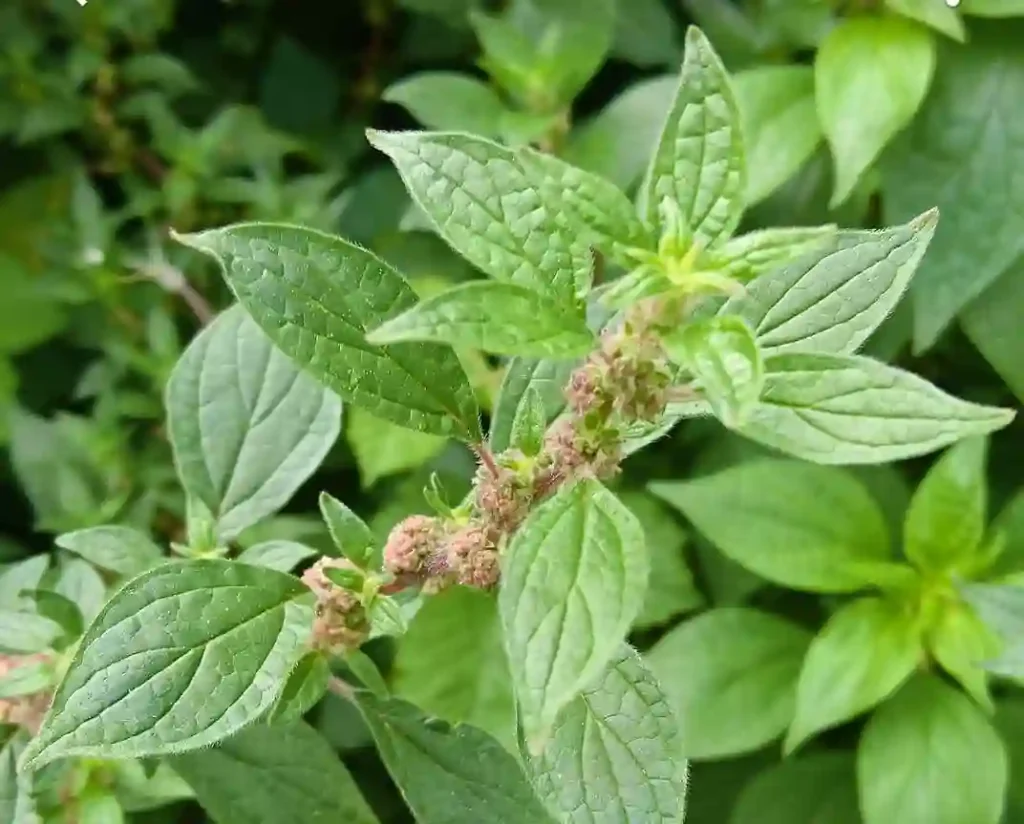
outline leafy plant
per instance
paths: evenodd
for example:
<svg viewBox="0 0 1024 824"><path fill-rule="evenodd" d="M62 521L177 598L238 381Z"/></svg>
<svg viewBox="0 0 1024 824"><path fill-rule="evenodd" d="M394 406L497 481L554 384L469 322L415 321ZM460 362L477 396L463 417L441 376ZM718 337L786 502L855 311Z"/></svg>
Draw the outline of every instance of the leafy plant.
<svg viewBox="0 0 1024 824"><path fill-rule="evenodd" d="M957 399L913 374L856 353L903 296L935 230L936 213L878 232L792 228L736 234L745 206L746 164L740 112L727 72L704 34L690 28L679 86L634 205L615 184L546 153L456 132L369 132L369 141L391 159L425 218L451 247L486 275L419 300L402 275L377 255L343 238L288 224L249 222L175 236L216 259L240 305L225 311L190 344L171 373L166 401L177 472L189 500L188 530L171 563L157 563L154 545L126 527L97 527L60 536L57 544L115 573L133 573L87 625L67 598L42 590L10 619L39 637L31 652L68 649L50 707L32 740L17 739L16 803L33 804L25 782L84 759L167 759L217 819L235 820L249 807L228 802L262 771L270 782L307 786L298 808L375 821L357 786L297 719L330 691L357 711L412 812L422 821L684 820L688 759L756 748L789 727L786 749L879 703L910 678L927 651L980 701L988 702L985 674L975 666L990 637L956 589L957 576L981 575L997 558L999 542L985 539L984 435L1008 424L1014 412ZM688 481L652 485L727 556L784 586L839 593L879 590L840 607L817 637L754 610L714 610L663 638L644 661L626 640L643 613L653 565L642 522L610 487L625 456L691 417L713 418L743 437L820 465L765 459ZM470 492L454 505L435 481L423 496L436 513L408 515L381 541L347 505L325 494L320 505L334 547L296 579L287 569L318 552L299 543L237 547L239 535L274 514L309 476L337 439L342 401L410 430L461 440L479 460ZM411 615L444 599L478 615L463 643L478 651L477 666L440 672L421 709L397 698L362 647L375 637L405 635ZM535 48L504 19L479 17L476 28L505 91L525 99L542 84L568 100L593 71L595 57L552 35ZM909 503L903 563L888 551L886 519L868 493L835 464L865 464L925 454L954 443ZM860 747L862 805L869 822L913 801L882 785L893 725L916 724L911 713L877 714ZM488 444L472 384L455 350L542 359L499 395ZM971 701L932 681L919 680L913 709L951 719L966 748L985 745L1002 765L998 741ZM738 683L762 700L722 695L720 664L742 671L765 662L776 675ZM1003 779L991 773L969 814L981 821L1000 808ZM550 409L535 376L557 374L563 360L565 410ZM12 671L44 697L51 683L25 664ZM453 696L484 675L485 659L508 675ZM257 766L276 748L301 752L296 761ZM735 655L693 660L735 643ZM734 714L757 708L753 726ZM82 633L74 648L55 641Z"/></svg>
<svg viewBox="0 0 1024 824"><path fill-rule="evenodd" d="M308 11L272 1L199 7L187 0L10 2L0 13L0 268L7 288L0 323L0 437L8 458L0 542L0 820L26 824L350 820L367 824L458 821L1009 824L1019 815L1024 529L1017 427L1020 203L1017 194L1020 4L1004 0L846 2L658 0L374 0Z"/></svg>

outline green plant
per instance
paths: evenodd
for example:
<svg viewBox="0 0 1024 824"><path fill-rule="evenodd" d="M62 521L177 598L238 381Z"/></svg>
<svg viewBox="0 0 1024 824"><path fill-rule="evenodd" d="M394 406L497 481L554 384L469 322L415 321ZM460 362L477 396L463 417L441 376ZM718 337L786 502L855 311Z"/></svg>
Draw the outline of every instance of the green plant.
<svg viewBox="0 0 1024 824"><path fill-rule="evenodd" d="M369 132L369 142L390 157L418 208L453 249L488 276L419 299L399 272L362 246L308 227L255 221L178 235L176 239L217 259L239 304L220 315L188 346L169 379L166 402L177 473L189 501L187 533L173 562L152 566L146 535L103 525L60 536L58 545L117 572L139 571L105 603L73 649L44 723L19 756L22 775L88 759L161 759L182 775L214 817L226 820L268 807L307 819L328 813L371 823L375 816L333 754L299 719L328 691L355 705L408 806L421 821L683 820L688 756L742 752L789 730L788 749L885 699L917 669L926 651L982 702L988 693L973 655L991 640L956 588L998 562L1000 541L985 534L984 436L1010 423L1013 411L959 400L909 372L857 353L903 296L936 228L935 211L879 232L796 227L737 234L747 187L740 114L726 70L703 33L691 27L679 86L634 206L615 184L529 146L509 147L460 132ZM687 482L653 484L729 557L784 585L837 594L880 589L842 606L813 643L803 630L751 610L714 610L665 637L645 659L625 642L642 617L653 563L644 538L651 529L611 488L625 458L695 416L713 419L748 440L816 463L765 461ZM479 460L470 492L458 501L434 479L423 495L435 514L406 516L381 540L348 506L324 492L319 505L334 546L297 579L288 572L321 552L292 540L239 547L240 536L279 510L314 471L338 437L341 401L402 427L462 441ZM859 754L863 811L871 824L908 801L879 779L900 726L955 722L958 763L983 747L990 765L971 805L947 819L995 821L1002 807L1002 754L994 735L966 697L922 673L872 719ZM779 678L759 681L771 708L748 724L719 709L711 718L726 725L680 736L696 702L676 678L655 679L672 644L725 644L735 637L740 646L730 668L767 654L779 661ZM407 632L409 619L444 601L464 601L480 656L469 666L439 649L423 708L394 697L363 644ZM840 465L871 464L926 454L953 444L909 503L903 564L887 553L885 516ZM456 350L512 356L485 440L474 389ZM849 644L873 655L836 685L824 661ZM592 69L593 56L561 65L568 98ZM297 754L254 791L252 770L281 752ZM708 700L724 699L711 666L693 671ZM791 726L787 690L806 650ZM550 374L563 377L565 408L551 401ZM510 92L518 79L490 63ZM750 503L741 520L724 509Z"/></svg>

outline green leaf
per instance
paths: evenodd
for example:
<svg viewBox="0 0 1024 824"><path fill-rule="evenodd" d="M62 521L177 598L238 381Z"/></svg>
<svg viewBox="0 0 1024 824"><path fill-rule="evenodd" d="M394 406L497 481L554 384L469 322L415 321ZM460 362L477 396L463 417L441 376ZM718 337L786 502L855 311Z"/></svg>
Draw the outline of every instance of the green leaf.
<svg viewBox="0 0 1024 824"><path fill-rule="evenodd" d="M25 731L17 731L7 739L0 751L0 821L11 824L42 824L42 819L36 808L36 801L33 795L32 774L17 768L29 739L29 734Z"/></svg>
<svg viewBox="0 0 1024 824"><path fill-rule="evenodd" d="M288 540L269 540L252 545L241 552L235 559L239 562L284 572L290 572L301 562L317 556L319 553L314 549L297 542Z"/></svg>
<svg viewBox="0 0 1024 824"><path fill-rule="evenodd" d="M960 325L972 343L1020 401L1024 402L1024 336L1019 335L1019 310L1024 304L1024 256L1008 268L995 282L965 308L960 316Z"/></svg>
<svg viewBox="0 0 1024 824"><path fill-rule="evenodd" d="M996 18L1005 17L1024 16L1024 0L963 0L963 14L981 17L991 17Z"/></svg>
<svg viewBox="0 0 1024 824"><path fill-rule="evenodd" d="M166 394L169 430L179 476L187 492L202 502L216 518L218 533L224 538L232 538L243 529L280 509L320 464L340 433L341 402L285 356L237 304L222 314L193 340L171 373Z"/></svg>
<svg viewBox="0 0 1024 824"><path fill-rule="evenodd" d="M811 635L796 625L772 615L747 608L717 608L686 621L658 640L646 658L669 698L684 732L684 752L692 759L715 759L754 751L780 736L793 718L798 673Z"/></svg>
<svg viewBox="0 0 1024 824"><path fill-rule="evenodd" d="M536 457L542 449L547 423L547 415L541 395L532 387L527 387L519 405L513 420L510 441L510 446L520 451L528 457Z"/></svg>
<svg viewBox="0 0 1024 824"><path fill-rule="evenodd" d="M491 737L476 728L463 725L447 729L431 721L412 705L396 700L383 701L368 693L359 693L357 702L377 744L382 759L418 822L425 824L479 824L492 821L504 824L542 824L550 820L534 795L516 759Z"/></svg>
<svg viewBox="0 0 1024 824"><path fill-rule="evenodd" d="M97 567L131 578L164 561L164 552L146 534L129 527L112 525L89 528L59 535L54 541L58 547L75 553Z"/></svg>
<svg viewBox="0 0 1024 824"><path fill-rule="evenodd" d="M404 77L384 90L382 99L402 106L415 118L430 129L463 131L488 137L499 137L502 132L502 124L507 108L492 88L474 77L456 72L439 71L418 73Z"/></svg>
<svg viewBox="0 0 1024 824"><path fill-rule="evenodd" d="M1004 821L1009 822L1018 820L1024 810L1024 782L1020 781L1024 773L1024 702L1018 692L1002 699L999 703L994 721L1009 757L1009 777L1006 808Z"/></svg>
<svg viewBox="0 0 1024 824"><path fill-rule="evenodd" d="M512 428L519 408L529 389L533 389L540 397L544 407L546 422L553 420L565 406L564 389L575 366L574 361L560 360L512 358L507 366L491 417L489 440L492 451L498 454L511 446Z"/></svg>
<svg viewBox="0 0 1024 824"><path fill-rule="evenodd" d="M931 210L905 225L878 231L843 231L815 246L814 250L778 271L770 272L748 284L744 292L728 300L719 311L719 315L738 315L750 323L765 354L805 351L851 354L857 350L892 311L903 294L933 235L938 215Z"/></svg>
<svg viewBox="0 0 1024 824"><path fill-rule="evenodd" d="M811 644L801 670L798 684L796 714L785 739L785 751L790 752L813 735L847 721L878 704L898 689L916 668L921 655L920 641L914 615L898 605L879 597L862 597L844 606L835 612Z"/></svg>
<svg viewBox="0 0 1024 824"><path fill-rule="evenodd" d="M758 405L764 382L764 372L761 353L752 331L745 321L738 317L725 315L693 322L663 336L662 341L670 359L685 369L695 380L695 386L709 403L715 415L727 428L734 429L743 424Z"/></svg>
<svg viewBox="0 0 1024 824"><path fill-rule="evenodd" d="M733 82L740 113L747 163L746 204L752 205L764 199L797 173L809 160L824 138L818 118L814 93L814 74L810 66L761 66L741 72L734 77Z"/></svg>
<svg viewBox="0 0 1024 824"><path fill-rule="evenodd" d="M892 138L908 125L922 104L932 79L936 61L935 38L920 25L898 17L861 16L846 19L830 31L819 48L814 65L817 107L824 132L835 162L835 185L830 207L843 203Z"/></svg>
<svg viewBox="0 0 1024 824"><path fill-rule="evenodd" d="M303 655L289 674L268 716L268 722L274 724L298 721L319 702L327 690L331 672L329 663L324 654L318 651L311 651Z"/></svg>
<svg viewBox="0 0 1024 824"><path fill-rule="evenodd" d="M543 744L560 710L600 674L619 647L642 606L649 570L642 527L628 509L596 480L584 480L562 487L555 495L534 509L513 537L507 549L499 595L499 610L515 693L521 709L520 721L532 750Z"/></svg>
<svg viewBox="0 0 1024 824"><path fill-rule="evenodd" d="M929 0L885 0L885 5L892 11L898 14L921 23L961 43L965 41L966 35L965 27L954 6L959 4L960 0L953 2L936 3Z"/></svg>
<svg viewBox="0 0 1024 824"><path fill-rule="evenodd" d="M754 440L803 459L826 464L880 463L926 454L966 437L985 434L1006 426L1014 417L1015 411L966 402L948 395L920 377L865 357L795 353L765 358L766 381L760 405L739 432Z"/></svg>
<svg viewBox="0 0 1024 824"><path fill-rule="evenodd" d="M660 0L634 0L626 10L620 6L618 10L612 56L625 60L639 67L648 68L678 63L680 51L677 41L677 30L674 17Z"/></svg>
<svg viewBox="0 0 1024 824"><path fill-rule="evenodd" d="M515 748L515 711L508 665L504 653L495 599L492 595L463 587L453 587L427 600L411 622L408 630L399 643L391 677L393 692L429 713L452 723L469 723L493 736L508 748Z"/></svg>
<svg viewBox="0 0 1024 824"><path fill-rule="evenodd" d="M957 601L948 601L943 603L926 634L926 642L930 652L939 665L961 684L966 691L982 706L989 711L994 707L989 693L987 676L982 664L996 659L1000 652L1001 645L993 632L989 630L970 606Z"/></svg>
<svg viewBox="0 0 1024 824"><path fill-rule="evenodd" d="M63 595L50 589L38 589L31 592L30 596L35 603L37 612L42 616L51 620L61 628L62 634L57 643L62 648L68 645L70 641L77 640L84 630L84 618L82 613L75 602Z"/></svg>
<svg viewBox="0 0 1024 824"><path fill-rule="evenodd" d="M595 345L595 339L586 324L582 311L555 303L545 294L514 283L490 281L473 281L432 296L373 330L367 337L368 342L380 344L414 341L433 341L500 354L539 357L573 357L585 354Z"/></svg>
<svg viewBox="0 0 1024 824"><path fill-rule="evenodd" d="M474 443L480 439L478 412L474 393L456 355L448 348L419 345L376 348L365 343L365 331L416 303L416 295L401 276L371 253L344 240L309 229L276 224L241 224L177 238L182 242L220 260L228 282L242 304L279 348L343 399L401 425L442 435L456 435Z"/></svg>
<svg viewBox="0 0 1024 824"><path fill-rule="evenodd" d="M649 557L650 571L643 607L634 622L634 628L647 628L664 624L677 615L697 609L704 605L704 597L697 587L684 554L686 534L668 509L653 497L642 492L625 492L619 497L641 524Z"/></svg>
<svg viewBox="0 0 1024 824"><path fill-rule="evenodd" d="M1000 636L1004 646L999 657L988 656L977 662L990 672L1016 679L1024 677L1024 587L1016 585L970 583L961 586L961 592L985 624Z"/></svg>
<svg viewBox="0 0 1024 824"><path fill-rule="evenodd" d="M746 184L746 167L740 128L740 113L724 66L705 35L693 25L686 32L685 54L678 89L642 186L641 216L650 223L658 221L662 200L668 198L677 203L695 242L705 249L730 236L742 217Z"/></svg>
<svg viewBox="0 0 1024 824"><path fill-rule="evenodd" d="M21 653L25 654L41 652L51 648L64 633L62 627L51 619L33 612L28 612L0 609L0 650L7 653Z"/></svg>
<svg viewBox="0 0 1024 824"><path fill-rule="evenodd" d="M729 240L712 258L714 271L745 283L780 267L790 264L821 247L836 235L836 227L831 225L816 227L772 228L751 232Z"/></svg>
<svg viewBox="0 0 1024 824"><path fill-rule="evenodd" d="M372 487L379 479L417 468L427 462L443 450L447 442L445 438L430 433L417 431L398 426L361 408L349 409L346 431L346 437L354 455L360 472L360 481L364 488Z"/></svg>
<svg viewBox="0 0 1024 824"><path fill-rule="evenodd" d="M915 491L906 515L904 534L904 544L907 557L921 569L941 573L968 563L976 555L984 537L987 518L987 487L985 473L988 442L984 437L967 438L953 446L935 462Z"/></svg>
<svg viewBox="0 0 1024 824"><path fill-rule="evenodd" d="M76 755L122 758L161 755L204 747L234 734L268 710L306 642L312 621L311 609L298 599L309 591L296 579L275 571L221 560L199 560L159 566L130 581L111 598L84 635L58 689L42 727L24 758L34 769L60 758Z"/></svg>
<svg viewBox="0 0 1024 824"><path fill-rule="evenodd" d="M30 604L30 599L20 594L25 590L30 590L38 588L49 567L49 557L43 553L30 558L5 566L0 577L0 609L18 609Z"/></svg>
<svg viewBox="0 0 1024 824"><path fill-rule="evenodd" d="M858 811L855 765L851 754L843 752L816 753L800 758L790 758L780 763L771 765L746 784L739 796L728 824L862 824Z"/></svg>
<svg viewBox="0 0 1024 824"><path fill-rule="evenodd" d="M321 492L319 499L319 508L335 546L351 561L358 567L364 567L372 553L375 543L373 534L363 520L342 502L325 492Z"/></svg>
<svg viewBox="0 0 1024 824"><path fill-rule="evenodd" d="M628 252L638 249L654 250L657 244L650 232L638 218L634 206L617 186L599 176L575 167L549 154L522 147L516 151L521 161L533 174L545 205L565 214L588 242L615 261L629 268L635 265L635 257Z"/></svg>
<svg viewBox="0 0 1024 824"><path fill-rule="evenodd" d="M792 588L823 592L852 592L873 585L903 582L914 577L910 569L895 563L883 514L867 490L844 469L764 457L690 480L653 482L650 490L681 511L706 537L728 557L767 580Z"/></svg>
<svg viewBox="0 0 1024 824"><path fill-rule="evenodd" d="M998 824L1002 819L1008 772L1006 751L995 730L977 707L960 692L935 677L921 675L912 680L874 714L865 729L856 754L861 806L865 824L958 824L969 821L973 824Z"/></svg>
<svg viewBox="0 0 1024 824"><path fill-rule="evenodd" d="M160 763L152 770L143 762L136 760L106 762L113 773L113 789L121 806L125 812L143 812L175 802L193 798L194 794L184 780L165 763Z"/></svg>
<svg viewBox="0 0 1024 824"><path fill-rule="evenodd" d="M543 753L527 762L533 785L556 820L568 822L650 822L654 824L682 824L686 810L687 768L679 726L657 682L634 650L624 645L598 683L587 689L561 712Z"/></svg>
<svg viewBox="0 0 1024 824"><path fill-rule="evenodd" d="M1024 165L1024 115L1019 104L1024 88L1024 54L1019 47L1024 28L1020 22L1007 20L973 25L968 45L943 44L933 87L919 115L887 154L883 177L885 219L902 220L924 208L939 207L944 217L931 254L914 285L914 351L927 350L967 304L986 290L1024 254L1024 240L1020 220L1012 217L1024 193L1024 185L1005 171Z"/></svg>
<svg viewBox="0 0 1024 824"><path fill-rule="evenodd" d="M172 758L169 763L193 789L200 804L218 824L307 824L311 822L338 821L347 824L377 824L378 820L362 797L356 784L334 752L313 729L301 722L284 725L256 725L222 742L217 747Z"/></svg>
<svg viewBox="0 0 1024 824"><path fill-rule="evenodd" d="M584 238L577 237L569 217L544 202L537 170L513 151L485 139L453 133L405 132L382 132L368 131L369 142L392 159L411 195L442 237L460 254L491 277L525 287L552 298L556 304L571 305L588 289L590 278L590 254Z"/></svg>
<svg viewBox="0 0 1024 824"><path fill-rule="evenodd" d="M679 84L678 77L668 75L642 80L628 87L598 113L572 130L564 154L567 160L579 167L600 175L623 189L630 190L644 172L665 121L665 113L671 105Z"/></svg>
<svg viewBox="0 0 1024 824"><path fill-rule="evenodd" d="M17 663L0 677L0 699L5 699L37 693L51 688L56 672L54 661L47 659L36 661L29 660Z"/></svg>

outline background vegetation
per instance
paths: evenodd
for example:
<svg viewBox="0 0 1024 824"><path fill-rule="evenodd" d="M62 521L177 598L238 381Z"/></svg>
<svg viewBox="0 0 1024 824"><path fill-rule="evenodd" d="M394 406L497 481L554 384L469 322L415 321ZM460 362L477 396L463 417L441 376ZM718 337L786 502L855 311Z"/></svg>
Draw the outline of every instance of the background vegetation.
<svg viewBox="0 0 1024 824"><path fill-rule="evenodd" d="M393 167L364 140L365 127L473 131L510 144L532 142L629 189L636 185L674 92L685 26L698 22L735 74L749 154L749 208L743 229L828 223L867 228L897 224L938 205L940 226L907 298L867 345L867 353L906 367L962 398L1014 408L1024 399L1024 6L1021 0L963 0L957 12L938 0L663 0L522 0L502 5L466 0L369 0L332 3L244 0L8 0L0 10L0 438L4 454L0 475L0 608L10 608L36 558L50 552L53 587L99 605L106 582L52 542L56 534L112 522L139 527L162 544L182 541L187 519L165 432L163 393L171 368L198 328L231 302L220 275L167 236L243 219L289 220L338 233L369 247L409 276L422 295L475 274L416 213ZM865 808L864 783L897 779L856 773L854 752L871 744L914 764L940 750L944 759L902 777L927 792L998 797L1006 823L1024 819L1024 700L1011 672L989 685L981 671L959 671L937 647L959 644L959 661L984 658L986 631L959 600L928 627L930 655L963 686L944 693L936 680L868 689L856 714L822 709L801 732L827 731L782 761L781 737L793 720L800 667L812 638L838 609L848 609L847 590L762 561L801 537L785 525L802 517L828 483L793 462L752 465L767 452L717 427L693 420L630 460L618 485L646 527L657 573L634 638L678 702L692 761L690 823L900 821L881 790ZM436 471L454 498L466 490L475 464L466 448L346 408L343 438L284 512L241 536L241 547L276 537L331 547L315 505L321 488L344 500L383 537L400 516L423 509L422 488ZM417 616L406 639L369 646L399 693L444 717L495 727L493 698L507 690L473 598L447 598ZM1001 560L958 570L965 578L1009 574L1024 548L1024 426L1018 420L965 463L986 468L980 506L996 526L974 543L1002 547ZM328 695L308 717L350 765L384 822L406 816L354 712ZM897 547L909 498L934 458L849 472L882 507ZM835 680L864 660L882 669L903 653L886 647L888 624L853 616L853 645L828 662ZM503 376L500 361L465 352L482 405L488 410ZM123 805L135 821L178 821L198 814L188 800ZM924 746L913 730L936 722L922 707L956 721ZM941 824L974 824L970 807L948 807ZM84 789L64 809L89 808ZM444 668L432 652L443 639L448 645Z"/></svg>

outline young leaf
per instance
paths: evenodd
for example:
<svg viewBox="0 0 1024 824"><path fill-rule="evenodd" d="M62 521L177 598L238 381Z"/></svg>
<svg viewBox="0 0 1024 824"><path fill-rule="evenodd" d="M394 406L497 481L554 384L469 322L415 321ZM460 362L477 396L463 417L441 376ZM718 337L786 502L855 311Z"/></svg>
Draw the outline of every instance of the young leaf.
<svg viewBox="0 0 1024 824"><path fill-rule="evenodd" d="M556 304L573 306L589 285L591 260L585 238L578 237L568 217L544 201L538 174L513 151L485 139L454 133L404 132L382 132L368 131L369 142L392 159L415 202L421 207L444 239L462 256L493 278L522 286L547 296Z"/></svg>
<svg viewBox="0 0 1024 824"><path fill-rule="evenodd" d="M847 604L835 613L812 642L799 675L796 714L785 740L785 751L790 752L813 735L849 720L879 703L895 691L913 672L922 653L914 615L903 610L900 606L878 597L864 597Z"/></svg>
<svg viewBox="0 0 1024 824"><path fill-rule="evenodd" d="M583 480L564 487L533 511L511 540L504 565L499 609L515 692L521 709L520 721L531 749L542 745L561 709L602 672L623 641L641 607L649 570L642 527L628 509L596 480Z"/></svg>
<svg viewBox="0 0 1024 824"><path fill-rule="evenodd" d="M373 347L365 342L365 332L416 303L416 295L402 277L370 252L341 239L309 229L278 224L249 223L178 237L180 241L220 261L229 285L243 305L277 347L343 399L401 425L442 435L454 435L475 443L481 438L475 395L456 355L446 347L417 346Z"/></svg>
<svg viewBox="0 0 1024 824"><path fill-rule="evenodd" d="M825 37L815 58L815 81L818 112L835 161L835 186L830 206L834 207L846 200L862 177L890 140L909 123L921 105L932 79L936 60L935 38L922 26L898 17L877 16L859 16L844 20Z"/></svg>
<svg viewBox="0 0 1024 824"><path fill-rule="evenodd" d="M346 438L354 455L360 474L360 482L364 488L372 487L378 480L420 467L439 454L447 444L447 440L442 437L401 427L378 417L362 408L354 407L349 410L347 417Z"/></svg>
<svg viewBox="0 0 1024 824"><path fill-rule="evenodd" d="M300 722L280 725L255 725L211 748L170 758L171 767L192 787L200 804L218 824L305 824L322 821L342 821L346 824L378 824L378 820L362 796L356 784L335 753L312 728Z"/></svg>
<svg viewBox="0 0 1024 824"><path fill-rule="evenodd" d="M111 525L88 528L60 535L54 540L57 546L81 556L95 566L129 577L137 575L164 561L164 553L147 535L130 527Z"/></svg>
<svg viewBox="0 0 1024 824"><path fill-rule="evenodd" d="M22 591L38 588L49 567L49 557L43 553L30 558L5 566L0 577L0 609L6 609L17 610L30 604L30 600L22 595Z"/></svg>
<svg viewBox="0 0 1024 824"><path fill-rule="evenodd" d="M650 822L654 824L682 824L686 811L687 763L683 756L682 736L671 709L654 678L635 651L624 645L599 683L586 690L562 710L543 753L526 763L535 789L556 820L570 822Z"/></svg>
<svg viewBox="0 0 1024 824"><path fill-rule="evenodd" d="M834 225L815 227L772 228L755 231L731 239L712 255L712 268L717 272L742 282L748 282L759 276L791 263L820 248L835 237L837 231Z"/></svg>
<svg viewBox="0 0 1024 824"><path fill-rule="evenodd" d="M290 572L301 562L312 558L319 554L315 549L294 541L284 540L271 540L252 545L244 550L235 559L240 562L284 572Z"/></svg>
<svg viewBox="0 0 1024 824"><path fill-rule="evenodd" d="M747 178L745 201L750 206L764 199L797 173L813 155L823 138L815 104L813 71L810 67L793 65L779 66L767 65L743 71L732 78L741 118L743 139L746 153Z"/></svg>
<svg viewBox="0 0 1024 824"><path fill-rule="evenodd" d="M987 518L987 487L985 475L987 440L983 437L967 438L953 446L933 465L915 492L906 515L904 535L904 544L907 557L921 569L941 573L968 562L975 555L983 540Z"/></svg>
<svg viewBox="0 0 1024 824"><path fill-rule="evenodd" d="M582 309L558 304L542 293L514 283L490 281L472 281L433 296L388 321L368 334L367 339L370 343L385 344L412 341L433 341L500 354L540 357L573 357L585 354L595 345L595 339L586 324Z"/></svg>
<svg viewBox="0 0 1024 824"><path fill-rule="evenodd" d="M1024 113L1019 104L1024 88L1024 53L1019 47L1023 29L1019 20L972 26L969 44L944 46L938 64L934 83L921 111L887 153L882 179L886 220L902 220L924 208L938 206L944 218L928 263L913 285L914 317L913 346L915 353L930 348L963 308L998 280L1024 253L1024 240L1019 219L1009 219L1024 196L1024 181L1005 172L1024 165ZM969 13L980 0L960 4ZM1009 4L1008 0L994 0L994 4Z"/></svg>
<svg viewBox="0 0 1024 824"><path fill-rule="evenodd" d="M508 110L498 95L490 86L471 76L454 72L422 72L403 78L385 89L381 96L383 100L399 104L429 129L462 131L495 138L502 134L502 121Z"/></svg>
<svg viewBox="0 0 1024 824"><path fill-rule="evenodd" d="M502 645L501 631L495 599L491 595L463 587L454 587L426 600L399 643L391 677L394 693L433 715L452 723L468 723L488 733L507 746L515 747L515 710L508 667Z"/></svg>
<svg viewBox="0 0 1024 824"><path fill-rule="evenodd" d="M1015 416L1014 410L979 405L954 398L918 376L865 357L794 353L766 358L766 381L760 404L740 432L751 439L809 461L828 464L880 463L926 454L966 437L985 434L1006 426Z"/></svg>
<svg viewBox="0 0 1024 824"><path fill-rule="evenodd" d="M496 453L504 452L511 444L511 432L519 408L528 390L533 389L541 399L545 413L545 423L552 421L565 406L564 389L575 366L574 361L558 360L513 358L509 362L492 412L489 436L490 449Z"/></svg>
<svg viewBox="0 0 1024 824"><path fill-rule="evenodd" d="M642 189L641 216L651 224L657 222L663 199L667 198L677 203L695 242L705 249L731 236L743 213L746 172L738 109L725 67L701 30L691 26L686 33L685 54L678 90L650 164Z"/></svg>
<svg viewBox="0 0 1024 824"><path fill-rule="evenodd" d="M334 543L344 556L361 568L365 566L373 550L375 542L373 535L364 521L343 503L326 492L321 492L319 499L319 508Z"/></svg>
<svg viewBox="0 0 1024 824"><path fill-rule="evenodd" d="M938 213L931 211L902 226L876 231L843 231L817 245L814 250L778 271L768 273L749 284L743 293L728 300L719 311L719 315L738 315L750 323L765 354L811 351L853 354L892 311L903 294L934 233Z"/></svg>
<svg viewBox="0 0 1024 824"><path fill-rule="evenodd" d="M192 341L170 376L166 395L169 431L179 475L187 492L202 502L216 518L219 536L229 538L282 507L319 465L338 437L341 423L341 401L281 353L239 305L224 312Z"/></svg>
<svg viewBox="0 0 1024 824"><path fill-rule="evenodd" d="M926 634L926 643L931 654L941 667L960 683L967 692L983 707L989 712L994 708L989 692L987 674L982 665L997 658L1001 650L1001 645L996 635L984 624L971 607L958 601L950 601L943 604Z"/></svg>
<svg viewBox="0 0 1024 824"><path fill-rule="evenodd" d="M1000 738L984 715L962 693L932 676L921 675L912 680L874 714L864 730L856 755L861 807L865 824L956 824L969 821L973 824L998 824L1002 819L1008 773L1007 756Z"/></svg>
<svg viewBox="0 0 1024 824"><path fill-rule="evenodd" d="M755 751L782 734L793 718L798 673L810 640L809 632L776 616L746 608L718 608L687 620L662 637L649 652L646 659L667 695L684 731L685 753L693 759L714 759Z"/></svg>
<svg viewBox="0 0 1024 824"><path fill-rule="evenodd" d="M624 492L619 497L642 525L649 557L650 571L643 607L634 622L634 628L648 628L664 624L679 614L697 609L704 605L704 598L695 581L684 553L687 536L670 510L649 494L638 492Z"/></svg>
<svg viewBox="0 0 1024 824"><path fill-rule="evenodd" d="M706 537L728 557L762 577L788 587L823 592L850 592L874 585L913 580L912 570L895 563L883 514L867 490L845 470L781 459L764 458L745 462L716 473L684 481L663 481L650 484L651 491L681 511Z"/></svg>
<svg viewBox="0 0 1024 824"><path fill-rule="evenodd" d="M201 748L231 735L269 710L283 681L300 655L312 622L312 610L297 599L309 592L296 578L266 569L221 560L198 560L159 566L130 581L111 598L84 635L58 689L40 732L25 755L26 765L37 768L59 758L82 754L116 758L152 756Z"/></svg>
<svg viewBox="0 0 1024 824"><path fill-rule="evenodd" d="M298 721L319 702L327 690L331 672L329 663L324 654L318 651L311 651L303 655L289 674L268 716L268 722L274 724Z"/></svg>
<svg viewBox="0 0 1024 824"><path fill-rule="evenodd" d="M858 811L855 763L852 755L844 752L824 752L798 758L791 758L768 767L745 785L737 801L729 824L855 824L862 824Z"/></svg>
<svg viewBox="0 0 1024 824"><path fill-rule="evenodd" d="M764 382L764 370L760 351L750 327L741 319L735 316L719 316L688 324L663 336L662 341L670 359L685 369L695 380L695 387L700 390L710 405L715 415L727 428L734 429L743 424L758 405Z"/></svg>
<svg viewBox="0 0 1024 824"><path fill-rule="evenodd" d="M357 695L358 705L372 733L384 763L418 821L424 824L479 824L492 821L504 824L542 824L551 821L534 795L517 760L495 740L478 729L463 725L446 729L431 721L412 705L398 700L383 701L368 692Z"/></svg>
<svg viewBox="0 0 1024 824"><path fill-rule="evenodd" d="M531 457L538 455L541 450L547 425L547 417L543 402L538 392L533 387L527 387L515 414L513 421L510 441L510 446L519 450L525 455Z"/></svg>

